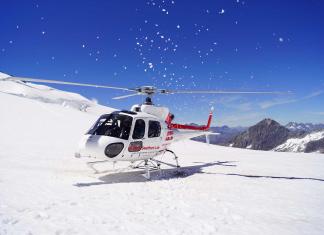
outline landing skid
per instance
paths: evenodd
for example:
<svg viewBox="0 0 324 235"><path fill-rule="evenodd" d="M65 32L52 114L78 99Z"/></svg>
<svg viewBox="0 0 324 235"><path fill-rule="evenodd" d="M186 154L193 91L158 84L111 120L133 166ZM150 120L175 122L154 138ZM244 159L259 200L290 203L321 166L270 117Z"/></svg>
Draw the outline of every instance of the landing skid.
<svg viewBox="0 0 324 235"><path fill-rule="evenodd" d="M146 173L142 174L145 178L149 180L151 178L149 173L157 171L159 172L159 175L161 175L161 164L176 168L180 168L177 155L172 151L170 150L166 150L166 152L169 152L173 154L176 162L176 165L158 160L151 158L146 160L140 161L137 165L133 166L132 167L132 168L137 169L144 169Z"/></svg>
<svg viewBox="0 0 324 235"><path fill-rule="evenodd" d="M108 160L100 161L88 162L87 165L89 168L93 170L95 174L110 173L117 173L126 171L132 169L141 169L145 170L145 174L141 174L147 179L150 180L151 178L151 172L155 172L158 171L160 176L161 174L161 164L171 167L179 169L180 167L177 155L171 150L166 150L166 152L169 152L174 155L175 162L176 164L169 163L158 160L152 158L140 161L135 165L134 163L127 167L123 168L108 170L101 171L96 168L95 166L103 163L112 162ZM115 166L115 162L113 162L113 167Z"/></svg>
<svg viewBox="0 0 324 235"><path fill-rule="evenodd" d="M113 162L113 169L109 170L103 170L101 171L96 168L95 165L98 165L103 163L112 162L110 161L96 161L94 162L89 162L88 161L87 166L94 171L94 174L112 173L117 173L126 171L132 168L130 167L132 166L130 166L123 168L115 169L115 162Z"/></svg>

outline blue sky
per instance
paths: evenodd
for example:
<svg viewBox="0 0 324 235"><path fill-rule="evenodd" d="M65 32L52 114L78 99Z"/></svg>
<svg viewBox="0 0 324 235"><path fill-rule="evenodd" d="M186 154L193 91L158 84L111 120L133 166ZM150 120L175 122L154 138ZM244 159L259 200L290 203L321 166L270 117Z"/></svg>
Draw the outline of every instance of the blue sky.
<svg viewBox="0 0 324 235"><path fill-rule="evenodd" d="M142 85L153 85L161 88L178 89L213 89L246 91L250 90L263 91L293 91L293 95L183 95L155 96L155 103L169 106L179 122L204 122L212 105L215 109L214 125L251 125L266 117L270 117L284 124L290 121L307 122L324 122L324 31L323 22L324 2L319 0L283 1L276 0L268 1L233 0L187 1L172 0L120 1L14 1L1 1L0 28L0 71L13 75L78 82L105 84L116 86L135 87ZM118 108L128 109L132 104L142 102L142 97L137 97L116 101L112 97L127 94L119 91L62 86L53 86L57 88L80 93L89 98L95 98L102 104Z"/></svg>

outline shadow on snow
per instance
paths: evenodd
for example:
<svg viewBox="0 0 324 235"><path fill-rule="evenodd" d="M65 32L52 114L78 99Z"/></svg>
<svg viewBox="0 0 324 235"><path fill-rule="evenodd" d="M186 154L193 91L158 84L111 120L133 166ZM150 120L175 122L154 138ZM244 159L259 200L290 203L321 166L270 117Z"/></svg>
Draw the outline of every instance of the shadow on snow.
<svg viewBox="0 0 324 235"><path fill-rule="evenodd" d="M216 174L232 176L237 176L251 178L262 178L279 179L296 180L309 180L320 181L324 182L324 179L308 177L293 177L277 176L273 176L255 175L238 174L234 173L213 173L211 174Z"/></svg>
<svg viewBox="0 0 324 235"><path fill-rule="evenodd" d="M97 182L81 183L77 183L73 185L79 187L84 187L109 184L126 183L152 182L157 181L174 179L181 178L186 178L193 175L198 174L209 174L229 176L233 176L249 178L265 178L272 179L295 180L308 180L324 182L324 179L308 177L279 176L254 175L231 173L203 172L203 168L214 166L231 167L236 167L235 161L217 161L208 163L194 162L195 163L201 163L197 165L185 167L168 169L162 169L160 173L156 171L151 172L151 180L148 180L141 175L145 172L142 170L123 172L113 173L102 176L97 179L101 180Z"/></svg>
<svg viewBox="0 0 324 235"><path fill-rule="evenodd" d="M100 182L80 183L75 184L75 186L80 187L94 186L96 185L109 184L139 182L149 182L161 180L167 180L175 178L185 178L195 174L206 174L203 172L203 168L217 165L229 167L237 167L233 164L233 161L216 161L218 162L205 163L198 165L177 168L167 169L162 169L160 173L156 171L151 172L151 180L148 180L141 175L145 172L143 170L135 171L123 172L107 174L107 175L99 177ZM194 162L197 163L199 162Z"/></svg>

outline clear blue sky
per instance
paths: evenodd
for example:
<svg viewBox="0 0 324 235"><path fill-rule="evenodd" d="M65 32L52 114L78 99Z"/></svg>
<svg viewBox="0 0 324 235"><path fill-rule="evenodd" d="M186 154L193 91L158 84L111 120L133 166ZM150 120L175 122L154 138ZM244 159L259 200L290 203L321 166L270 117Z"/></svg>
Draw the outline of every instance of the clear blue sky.
<svg viewBox="0 0 324 235"><path fill-rule="evenodd" d="M260 90L293 91L293 95L272 96L246 95L221 95L195 96L187 95L159 96L155 97L155 103L169 106L179 122L205 122L210 107L215 106L215 116L214 125L251 125L265 117L273 118L284 124L289 121L312 122L324 122L324 2L320 0L281 1L241 0L180 1L176 0L116 1L75 1L2 1L0 19L0 71L12 75L129 87L144 85L153 85L163 88L182 89ZM129 108L132 104L142 102L141 96L118 101L111 100L112 97L127 94L119 91L73 87L53 86L62 89L80 93L89 98L95 98L102 104L118 108Z"/></svg>

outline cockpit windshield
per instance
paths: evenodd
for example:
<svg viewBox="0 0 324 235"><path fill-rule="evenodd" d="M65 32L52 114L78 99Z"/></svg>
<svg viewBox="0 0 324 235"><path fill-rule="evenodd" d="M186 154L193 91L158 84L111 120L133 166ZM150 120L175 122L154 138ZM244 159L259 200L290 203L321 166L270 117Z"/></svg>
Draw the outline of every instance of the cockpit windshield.
<svg viewBox="0 0 324 235"><path fill-rule="evenodd" d="M113 114L109 114L101 116L91 129L89 130L87 134L96 135L101 135L114 137L127 140L129 137L130 132L133 118L129 116L120 114L118 113L111 113Z"/></svg>

